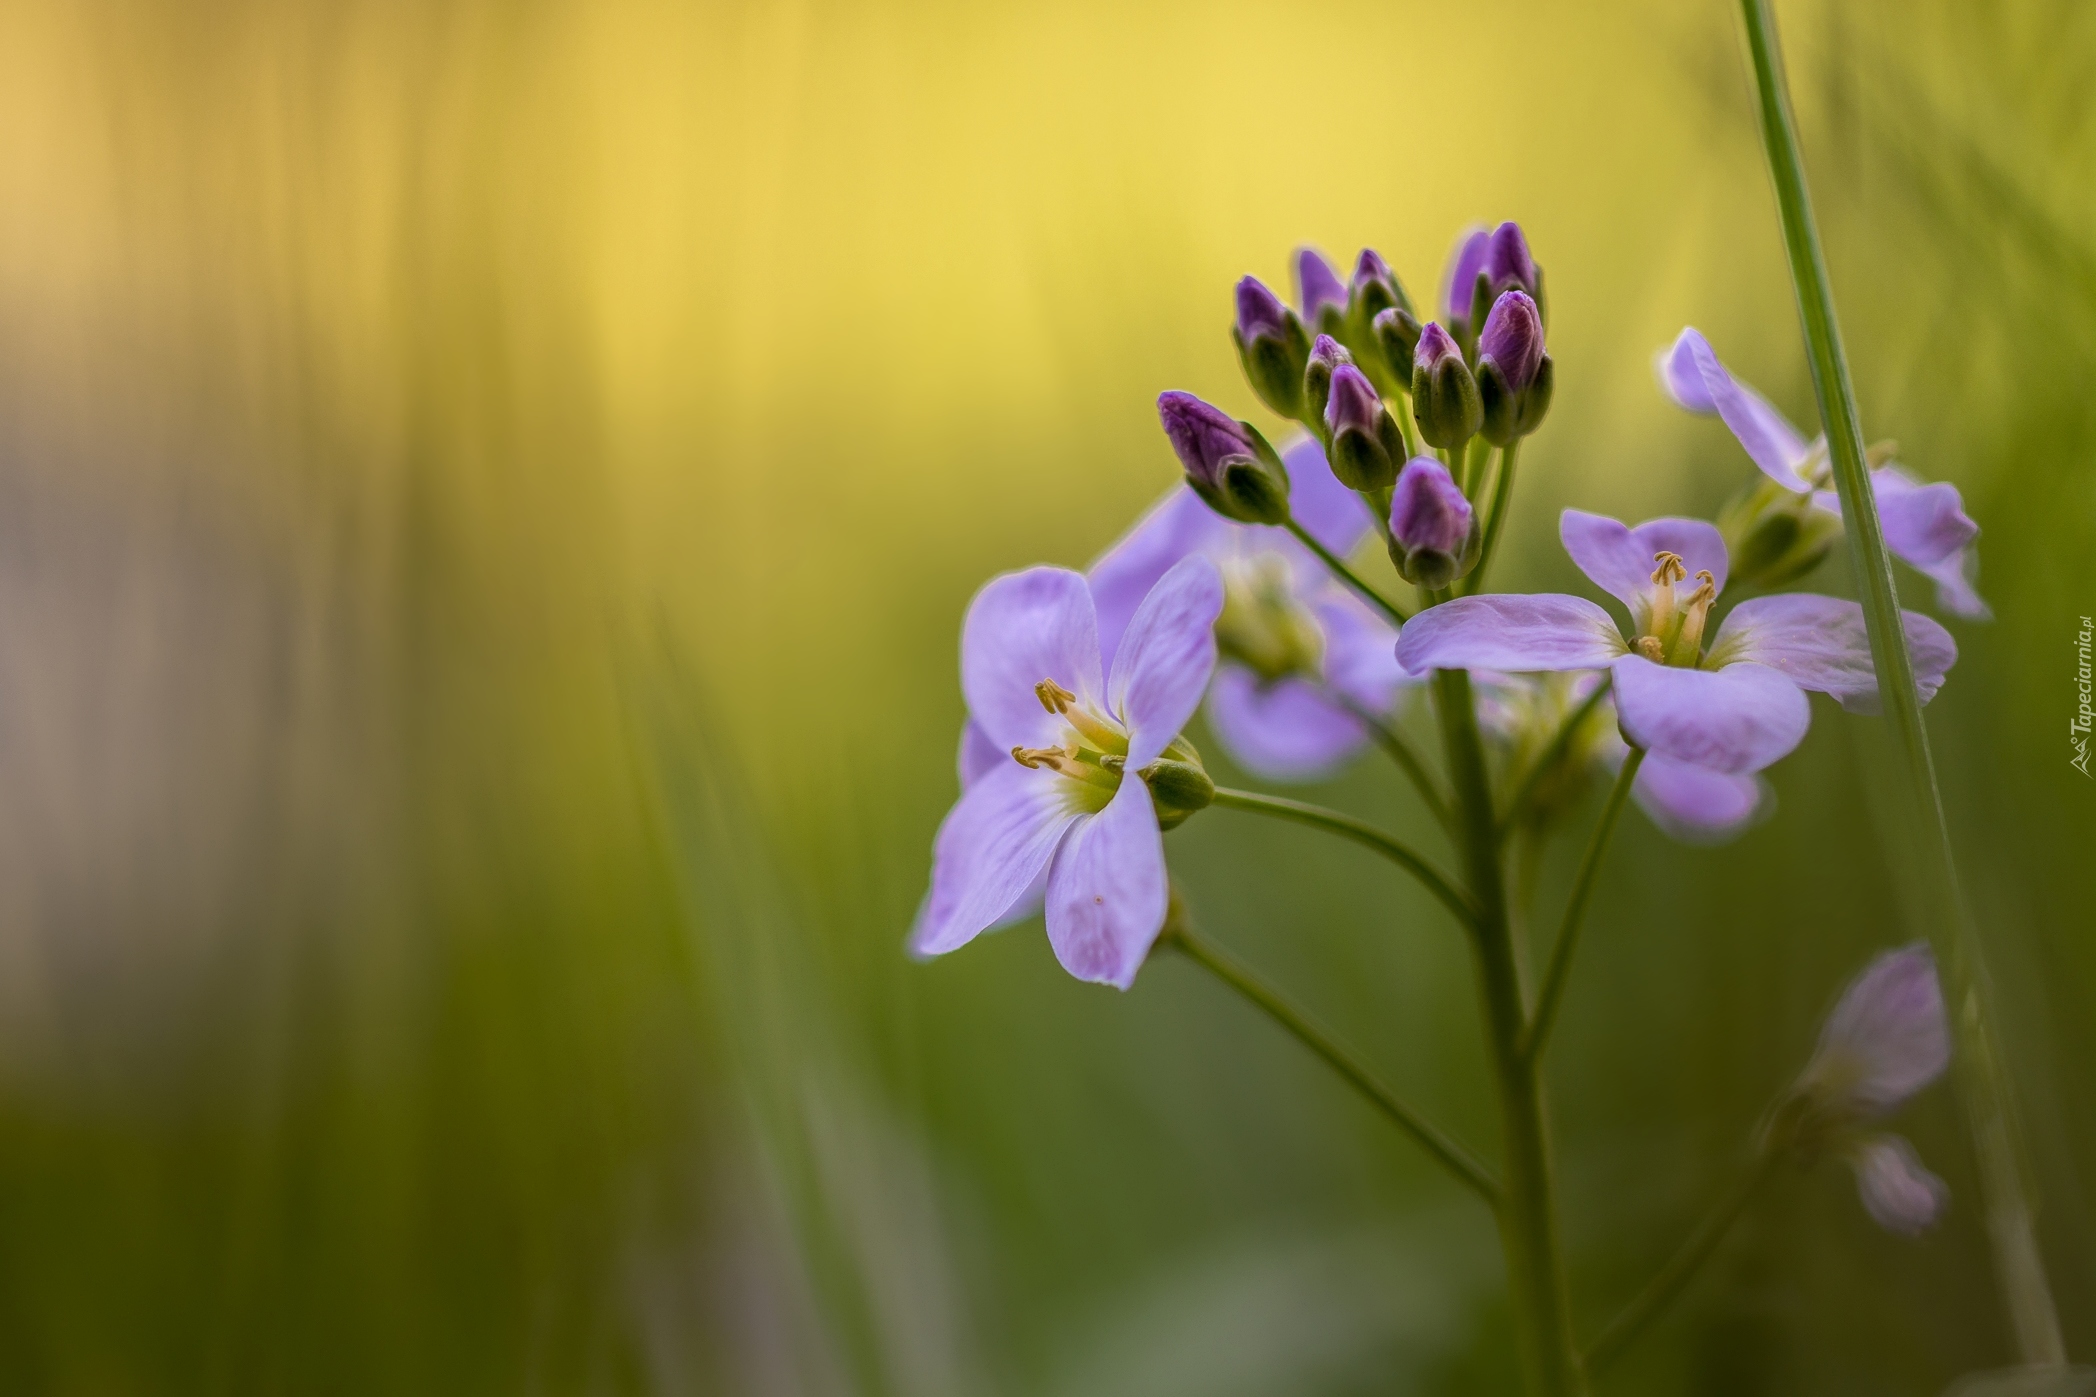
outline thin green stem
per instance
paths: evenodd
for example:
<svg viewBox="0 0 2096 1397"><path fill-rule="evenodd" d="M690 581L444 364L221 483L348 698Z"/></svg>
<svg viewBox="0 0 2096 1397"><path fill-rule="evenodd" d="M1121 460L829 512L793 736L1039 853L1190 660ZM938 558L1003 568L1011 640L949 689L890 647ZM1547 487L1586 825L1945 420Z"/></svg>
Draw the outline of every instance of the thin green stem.
<svg viewBox="0 0 2096 1397"><path fill-rule="evenodd" d="M1395 414L1399 425L1408 460L1421 454L1422 448L1418 435L1409 394L1401 392L1396 399L1397 407Z"/></svg>
<svg viewBox="0 0 2096 1397"><path fill-rule="evenodd" d="M1409 617L1404 611L1373 588L1352 571L1345 563L1319 542L1294 519L1290 518L1284 523L1291 533L1321 560L1336 577L1400 627Z"/></svg>
<svg viewBox="0 0 2096 1397"><path fill-rule="evenodd" d="M1612 1362L1678 1295L1715 1250L1773 1174L1782 1156L1766 1149L1638 1296L1630 1302L1590 1345L1583 1361L1590 1377Z"/></svg>
<svg viewBox="0 0 2096 1397"><path fill-rule="evenodd" d="M1214 805L1257 813L1314 827L1340 835L1375 851L1413 875L1455 914L1466 930L1475 926L1476 912L1470 900L1452 882L1418 854L1391 835L1343 813L1297 800L1218 786L1213 797Z"/></svg>
<svg viewBox="0 0 2096 1397"><path fill-rule="evenodd" d="M1500 838L1503 842L1525 819L1537 788L1566 753L1581 727L1610 690L1610 680L1606 675L1565 719L1544 749L1529 767L1508 803L1500 825Z"/></svg>
<svg viewBox="0 0 2096 1397"><path fill-rule="evenodd" d="M1518 1050L1527 1018L1520 961L1513 938L1500 855L1498 827L1468 673L1436 671L1431 683L1454 797L1466 883L1478 910L1473 944L1503 1131L1501 1238L1520 1346L1532 1390L1544 1397L1579 1397L1586 1389L1574 1342L1558 1224L1547 1114L1535 1065Z"/></svg>
<svg viewBox="0 0 2096 1397"><path fill-rule="evenodd" d="M1168 941L1229 985L1315 1053L1458 1178L1496 1208L1501 1190L1491 1171L1468 1150L1422 1116L1382 1083L1361 1059L1322 1030L1246 964L1182 924L1170 931Z"/></svg>
<svg viewBox="0 0 2096 1397"><path fill-rule="evenodd" d="M1492 449L1491 444L1481 435L1470 438L1464 453L1463 469L1456 480L1467 496L1474 499L1483 484Z"/></svg>
<svg viewBox="0 0 2096 1397"><path fill-rule="evenodd" d="M1474 595L1482 591L1486 573L1495 555L1497 543L1509 509L1520 443L1518 438L1505 447L1501 454L1500 465L1486 519L1479 560L1466 582L1465 595Z"/></svg>
<svg viewBox="0 0 2096 1397"><path fill-rule="evenodd" d="M1561 1002L1570 967L1598 871L1645 754L1642 749L1632 748L1622 765L1578 869L1557 937L1554 942L1535 1008L1520 1045L1521 1054L1532 1063L1540 1057Z"/></svg>
<svg viewBox="0 0 2096 1397"><path fill-rule="evenodd" d="M1388 721L1345 695L1329 687L1323 690L1329 699L1347 711L1366 727L1374 741L1387 753L1406 775L1436 821L1453 837L1454 829L1448 804L1433 776L1412 744Z"/></svg>
<svg viewBox="0 0 2096 1397"><path fill-rule="evenodd" d="M1963 898L1897 596L1896 581L1867 471L1862 433L1809 194L1769 0L1740 0L1758 91L1762 129L1815 387L1884 708L1905 759L1915 803L1933 822L1927 854L1915 862L1932 884L1922 902L1931 909L1930 938L1956 1029L1958 1091L1975 1144L1997 1275L2021 1360L2037 1367L2064 1365L2065 1350L2028 1200L2029 1160L2014 1125L2013 1090L1996 1031L1996 1013L1980 940Z"/></svg>

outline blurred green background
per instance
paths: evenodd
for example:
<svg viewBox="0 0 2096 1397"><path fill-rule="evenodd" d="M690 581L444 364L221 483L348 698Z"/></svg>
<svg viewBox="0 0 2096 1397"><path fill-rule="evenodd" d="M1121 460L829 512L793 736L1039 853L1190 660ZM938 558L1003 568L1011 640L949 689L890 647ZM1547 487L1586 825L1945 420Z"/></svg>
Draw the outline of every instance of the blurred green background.
<svg viewBox="0 0 2096 1397"><path fill-rule="evenodd" d="M958 617L987 574L1041 560L1080 566L1176 477L1151 401L1174 386L1252 413L1224 333L1236 275L1282 280L1294 245L1378 246L1421 295L1462 224L1517 217L1549 270L1558 405L1526 456L1503 587L1570 586L1553 521L1567 503L1635 517L1715 508L1750 469L1724 431L1660 400L1648 355L1688 322L1801 422L1812 404L1730 4L1098 4L14 0L0 7L0 1363L5 1392L976 1394L1137 1397L1505 1391L1515 1382L1493 1233L1475 1205L1292 1044L1182 961L1156 963L1126 997L1063 977L1035 924L923 967L900 954L953 778ZM1970 897L1992 941L2069 1348L2096 1356L2095 789L2067 764L2077 617L2095 610L2096 10L2078 0L1796 0L1780 12L1868 432L1967 493L1996 623L1954 626L1964 657L1931 713ZM1800 1065L1841 982L1904 930L1881 732L1826 705L1804 749L1773 771L1781 813L1728 849L1684 850L1633 816L1613 851L1551 1063L1574 1281L1587 1334L1635 1290L1732 1175L1757 1112ZM1919 1394L2006 1357L1965 1143L1942 1087L1899 1121L1955 1192L1944 1226L1915 1243L1873 1229L1839 1166L1784 1180L1604 1392ZM1466 1140L1493 1141L1466 957L1426 900L1357 851L1215 811L1167 844L1203 926L1268 970ZM1368 762L1318 796L1437 845L1386 769ZM1546 907L1570 876L1564 847L1545 864Z"/></svg>

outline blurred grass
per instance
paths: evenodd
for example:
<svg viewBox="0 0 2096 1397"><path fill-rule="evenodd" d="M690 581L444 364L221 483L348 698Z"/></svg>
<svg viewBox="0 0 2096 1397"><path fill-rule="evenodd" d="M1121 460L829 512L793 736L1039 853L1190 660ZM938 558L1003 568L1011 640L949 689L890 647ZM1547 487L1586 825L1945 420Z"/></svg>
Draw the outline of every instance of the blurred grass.
<svg viewBox="0 0 2096 1397"><path fill-rule="evenodd" d="M0 1388L24 1391L1362 1392L1503 1390L1511 1380L1488 1223L1339 1086L1182 963L1158 964L1128 998L1069 983L1029 927L920 968L898 953L951 784L956 623L984 575L1039 560L1081 564L1174 477L1149 402L1182 386L1250 412L1221 331L1231 277L1280 274L1292 245L1379 246L1422 295L1463 221L1519 217L1549 268L1560 404L1530 453L1504 586L1568 586L1556 510L1709 511L1748 469L1723 433L1661 403L1646 358L1685 321L1801 420L1811 404L1727 7L1147 6L120 3L0 8L0 965ZM1932 714L1974 901L1996 940L2070 1348L2096 1351L2096 1075L2087 861L2096 809L2061 742L2096 522L2091 78L2096 18L2055 0L1976 10L1933 0L1892 11L1812 2L1782 10L1867 427L1967 492L1997 623L1957 629L1964 659ZM1553 1057L1576 1286L1589 1333L1663 1256L1725 1173L1844 977L1902 931L1870 724L1827 711L1775 779L1783 811L1728 850L1681 850L1634 822L1612 858ZM1929 1391L2001 1352L1966 1156L1941 1091L1902 1119L1961 1202L1922 1244L1876 1234L1838 1168L1785 1184L1611 1389L1857 1394ZM1259 960L1466 1139L1491 1144L1464 955L1421 898L1352 852L1216 811L1172 838L1173 860L1207 929ZM1430 843L1436 837L1372 762L1322 794Z"/></svg>

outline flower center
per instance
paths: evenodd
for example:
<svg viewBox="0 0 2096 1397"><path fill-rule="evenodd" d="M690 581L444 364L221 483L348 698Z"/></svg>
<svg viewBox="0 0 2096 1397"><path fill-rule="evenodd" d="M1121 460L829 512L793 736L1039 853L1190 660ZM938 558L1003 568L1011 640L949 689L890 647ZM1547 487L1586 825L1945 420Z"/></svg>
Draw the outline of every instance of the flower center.
<svg viewBox="0 0 2096 1397"><path fill-rule="evenodd" d="M1295 594L1289 560L1277 553L1265 552L1223 562L1224 604L1214 628L1220 654L1248 667L1263 681L1271 683L1294 675L1316 676L1321 673L1325 636L1316 618Z"/></svg>
<svg viewBox="0 0 2096 1397"><path fill-rule="evenodd" d="M1702 656L1702 639L1717 590L1713 573L1702 569L1695 574L1698 585L1684 598L1677 593L1677 585L1689 576L1682 556L1667 550L1655 554L1655 568L1650 577L1653 586L1649 611L1642 634L1634 644L1638 653L1655 662L1690 668L1698 667Z"/></svg>
<svg viewBox="0 0 2096 1397"><path fill-rule="evenodd" d="M1060 745L1037 748L1015 747L1010 750L1015 761L1030 769L1050 768L1074 784L1064 793L1084 810L1102 810L1121 785L1128 748L1128 735L1119 724L1079 702L1076 695L1049 678L1036 683L1033 693L1046 711L1060 717L1064 723Z"/></svg>

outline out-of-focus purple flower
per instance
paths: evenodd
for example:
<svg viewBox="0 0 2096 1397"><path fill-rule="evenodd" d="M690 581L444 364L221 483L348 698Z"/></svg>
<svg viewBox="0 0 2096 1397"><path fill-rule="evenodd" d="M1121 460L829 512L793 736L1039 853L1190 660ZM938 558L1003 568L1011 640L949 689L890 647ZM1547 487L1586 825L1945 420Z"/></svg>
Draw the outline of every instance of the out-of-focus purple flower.
<svg viewBox="0 0 2096 1397"><path fill-rule="evenodd" d="M1344 314L1348 300L1348 288L1330 263L1313 248L1305 246L1297 250L1294 266L1298 303L1304 323L1314 329L1332 332L1332 326L1326 323L1329 310L1334 325Z"/></svg>
<svg viewBox="0 0 2096 1397"><path fill-rule="evenodd" d="M1785 490L1810 495L1816 506L1839 517L1838 497L1827 486L1831 474L1824 437L1808 441L1777 408L1728 372L1700 332L1689 326L1654 362L1663 389L1678 405L1690 411L1719 417L1762 471ZM1873 470L1871 480L1888 549L1936 583L1938 606L1965 619L1985 619L1991 614L1971 584L1976 565L1971 547L1979 528L1963 511L1960 493L1949 483L1922 484L1893 466Z"/></svg>
<svg viewBox="0 0 2096 1397"><path fill-rule="evenodd" d="M1947 1189L1922 1164L1904 1138L1865 1130L1943 1075L1950 1060L1951 1046L1947 1018L1932 956L1924 945L1916 944L1881 954L1851 983L1824 1025L1817 1050L1774 1119L1787 1142L1807 1160L1830 1151L1847 1159L1856 1173L1862 1201L1873 1218L1889 1230L1910 1236L1930 1226L1947 1200Z"/></svg>
<svg viewBox="0 0 2096 1397"><path fill-rule="evenodd" d="M1422 330L1414 352L1412 390L1414 412L1420 434L1428 444L1452 449L1462 446L1482 425L1483 409L1478 386L1455 339L1437 322L1429 322Z"/></svg>
<svg viewBox="0 0 2096 1397"><path fill-rule="evenodd" d="M1263 779L1286 781L1321 779L1358 753L1371 737L1360 715L1385 716L1412 679L1395 662L1393 628L1332 579L1320 561L1283 529L1232 524L1208 510L1186 490L1176 488L1092 565L1089 576L1097 603L1102 646L1110 661L1128 617L1159 576L1180 559L1198 553L1214 561L1224 579L1226 603L1216 626L1221 656L1207 702L1208 719L1218 739L1239 764ZM1343 557L1357 547L1373 523L1362 498L1337 482L1316 442L1305 438L1283 453L1294 485L1294 518L1322 546Z"/></svg>
<svg viewBox="0 0 2096 1397"><path fill-rule="evenodd" d="M1709 522L1672 518L1649 521L1633 529L1605 517L1567 509L1561 519L1561 540L1587 577L1630 609L1633 633L1628 641L1608 613L1590 600L1566 595L1484 595L1456 599L1431 608L1404 627L1397 658L1414 675L1433 669L1485 669L1515 671L1610 669L1624 736L1659 757L1734 775L1752 774L1783 757L1801 741L1811 721L1804 690L1826 691L1852 710L1871 711L1878 698L1861 608L1853 602L1806 593L1757 598L1733 608L1706 652L1703 641L1710 610L1723 588L1728 562L1723 539ZM1921 700L1932 698L1956 656L1955 644L1939 624L1909 611L1904 614Z"/></svg>
<svg viewBox="0 0 2096 1397"><path fill-rule="evenodd" d="M1450 257L1444 277L1441 300L1442 313L1451 323L1471 324L1505 292L1516 288L1539 300L1541 295L1541 277L1518 224L1506 221L1491 231L1473 227L1460 236ZM1481 307L1479 301L1478 280L1484 278Z"/></svg>
<svg viewBox="0 0 2096 1397"><path fill-rule="evenodd" d="M1375 387L1356 365L1340 364L1332 372L1323 419L1331 445L1331 467L1340 480L1355 490L1368 491L1386 488L1393 482L1402 450L1401 432Z"/></svg>
<svg viewBox="0 0 2096 1397"><path fill-rule="evenodd" d="M1189 393L1173 390L1159 395L1159 419L1191 486L1210 507L1231 518L1249 522L1278 523L1288 517L1289 484L1283 463L1254 428Z"/></svg>
<svg viewBox="0 0 2096 1397"><path fill-rule="evenodd" d="M1423 455L1407 462L1396 479L1389 518L1391 558L1405 580L1426 588L1441 588L1466 575L1476 560L1481 540L1473 508L1442 462Z"/></svg>
<svg viewBox="0 0 2096 1397"><path fill-rule="evenodd" d="M1245 276L1236 287L1236 315L1232 333L1246 377L1263 402L1284 417L1298 416L1308 342L1302 321L1274 293L1255 277Z"/></svg>
<svg viewBox="0 0 2096 1397"><path fill-rule="evenodd" d="M1036 888L1044 901L1049 939L1061 964L1077 978L1128 988L1164 921L1168 893L1152 774L1198 772L1198 762L1180 737L1216 665L1213 622L1223 606L1222 582L1208 559L1190 556L1164 574L1129 621L1110 669L1103 663L1091 593L1082 575L1043 566L996 578L978 594L963 625L962 678L973 727L1011 758L970 781L936 837L931 888L909 942L914 954L930 957L956 949L990 927L1013 919Z"/></svg>

